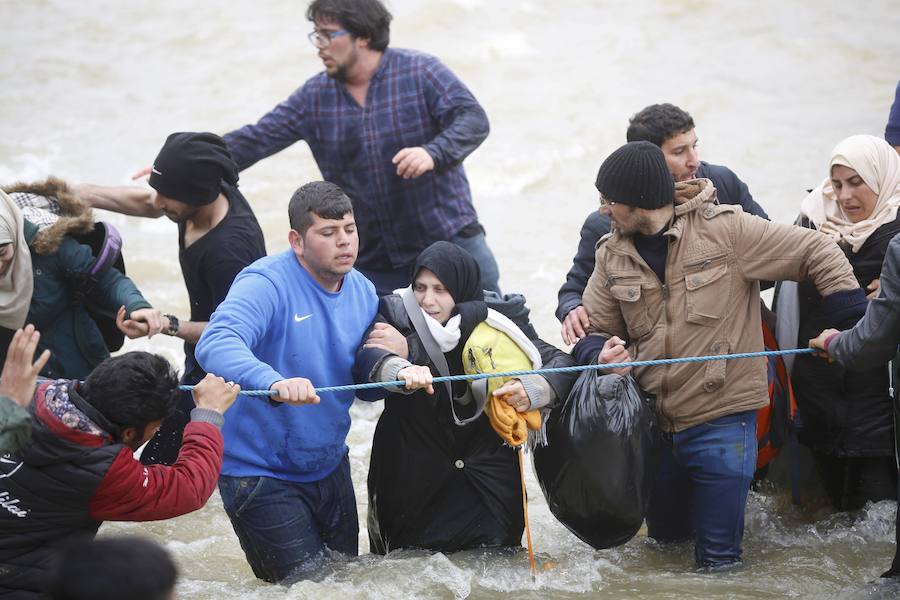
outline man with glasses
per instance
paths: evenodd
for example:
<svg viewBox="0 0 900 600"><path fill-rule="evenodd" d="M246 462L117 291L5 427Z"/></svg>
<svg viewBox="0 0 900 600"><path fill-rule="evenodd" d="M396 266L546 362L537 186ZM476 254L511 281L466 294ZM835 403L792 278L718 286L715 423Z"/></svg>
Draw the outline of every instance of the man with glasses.
<svg viewBox="0 0 900 600"><path fill-rule="evenodd" d="M486 114L466 86L435 57L411 50L388 48L391 15L379 0L313 0L305 15L315 26L309 37L326 67L258 121L223 136L240 170L301 140L306 140L325 180L338 184L353 201L361 241L357 268L373 282L382 295L410 284L410 268L419 252L437 240L451 241L469 251L480 264L483 288L498 291L498 268L475 211L462 161L483 142L490 130Z"/></svg>
<svg viewBox="0 0 900 600"><path fill-rule="evenodd" d="M689 113L671 104L654 104L643 109L631 118L626 135L627 142L648 141L660 147L665 157L667 166L676 182L699 178L709 178L715 186L718 203L741 205L745 212L768 219L767 214L753 199L746 185L729 168L700 161L697 146L698 141L693 120ZM561 334L565 344L573 344L585 336L588 320L581 298L594 265L595 248L599 239L610 231L610 219L600 211L593 211L587 218L581 229L581 238L573 264L558 294L557 317L563 325Z"/></svg>

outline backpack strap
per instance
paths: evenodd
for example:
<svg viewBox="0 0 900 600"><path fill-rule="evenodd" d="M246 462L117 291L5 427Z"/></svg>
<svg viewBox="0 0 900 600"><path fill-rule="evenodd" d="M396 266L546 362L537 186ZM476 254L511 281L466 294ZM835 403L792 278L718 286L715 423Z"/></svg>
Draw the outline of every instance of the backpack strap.
<svg viewBox="0 0 900 600"><path fill-rule="evenodd" d="M482 414L487 395L487 379L472 381L464 395L459 397L455 397L450 382L442 382L450 399L451 411L456 425L465 425L477 419ZM450 376L449 366L443 353L431 334L420 309L412 293L402 293L402 298L405 310L431 361L435 366L441 376ZM457 416L454 404L458 403L464 406L475 400L475 414L471 417L462 419Z"/></svg>

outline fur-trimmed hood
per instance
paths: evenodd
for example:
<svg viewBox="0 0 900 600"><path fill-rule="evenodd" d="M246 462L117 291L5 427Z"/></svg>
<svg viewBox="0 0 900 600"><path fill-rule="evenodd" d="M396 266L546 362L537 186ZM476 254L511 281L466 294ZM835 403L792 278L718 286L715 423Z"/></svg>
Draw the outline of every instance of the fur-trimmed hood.
<svg viewBox="0 0 900 600"><path fill-rule="evenodd" d="M33 194L53 199L59 204L58 220L54 223L41 229L32 239L31 246L36 254L47 255L55 253L59 248L65 235L70 234L91 232L94 226L92 210L72 192L65 181L51 176L42 182L26 183L16 183L2 188L7 194L22 193Z"/></svg>

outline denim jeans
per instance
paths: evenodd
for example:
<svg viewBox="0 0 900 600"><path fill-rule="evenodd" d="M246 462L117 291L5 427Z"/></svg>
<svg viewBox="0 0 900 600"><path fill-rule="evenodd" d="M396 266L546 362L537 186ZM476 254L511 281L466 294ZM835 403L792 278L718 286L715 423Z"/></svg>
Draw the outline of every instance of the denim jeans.
<svg viewBox="0 0 900 600"><path fill-rule="evenodd" d="M756 424L756 411L749 411L724 416L664 437L660 450L659 465L646 517L649 537L662 542L681 541L695 537L695 560L700 567L726 566L740 561L746 502L757 459Z"/></svg>
<svg viewBox="0 0 900 600"><path fill-rule="evenodd" d="M258 578L271 582L290 582L313 577L324 562L326 549L350 556L358 555L358 518L348 458L346 454L339 466L329 475L320 481L305 483L291 482L268 477L238 477L220 476L218 486L225 510L230 519L249 564Z"/></svg>
<svg viewBox="0 0 900 600"><path fill-rule="evenodd" d="M493 253L487 243L483 232L470 237L455 236L449 241L469 252L480 266L482 288L500 293L499 284L499 269ZM373 283L379 296L391 294L394 290L407 287L410 283L412 265L396 269L383 271L357 267L357 269Z"/></svg>

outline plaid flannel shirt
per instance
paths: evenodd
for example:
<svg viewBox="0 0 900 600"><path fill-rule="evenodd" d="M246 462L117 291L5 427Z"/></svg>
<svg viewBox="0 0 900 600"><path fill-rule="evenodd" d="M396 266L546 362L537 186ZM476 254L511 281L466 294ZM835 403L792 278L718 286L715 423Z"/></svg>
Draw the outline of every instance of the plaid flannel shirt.
<svg viewBox="0 0 900 600"><path fill-rule="evenodd" d="M321 73L311 79L253 125L247 125L224 136L230 151L241 170L303 139L308 144L325 180L335 183L352 199L360 237L359 265L373 270L389 270L411 265L419 252L435 241L450 239L466 226L478 221L462 162L489 134L487 115L465 85L436 58L420 52L390 48L386 50L368 88L365 107L359 106L342 83ZM400 149L422 145L435 161L435 170L408 181L399 177L391 160Z"/></svg>

